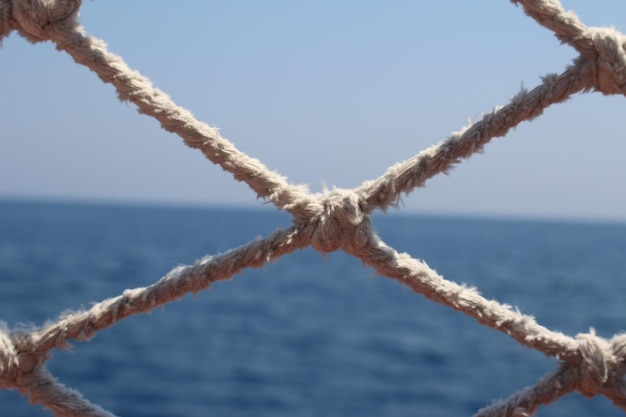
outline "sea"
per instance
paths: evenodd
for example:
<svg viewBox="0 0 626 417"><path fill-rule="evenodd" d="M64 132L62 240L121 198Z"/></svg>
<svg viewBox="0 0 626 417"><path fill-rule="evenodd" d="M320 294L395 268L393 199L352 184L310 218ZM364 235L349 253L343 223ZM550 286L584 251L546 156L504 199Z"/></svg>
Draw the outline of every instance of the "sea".
<svg viewBox="0 0 626 417"><path fill-rule="evenodd" d="M91 401L120 417L291 416L418 416L437 417L470 416L497 400L508 397L556 369L559 363L449 308L436 304L395 281L380 276L357 259L338 251L324 256L310 248L287 255L259 269L248 270L195 295L124 320L86 342L73 342L70 350L55 351L46 366L62 384L78 390ZM148 286L176 266L190 264L205 255L221 253L291 225L288 214L265 209L215 208L0 200L0 318L8 327L39 326L69 310L88 309L92 303L121 294L125 289ZM485 297L515 306L548 328L572 335L593 330L606 339L626 328L626 224L409 215L375 215L372 221L378 235L390 246L423 260L449 280L477 287ZM575 392L539 409L536 416L623 416L604 396L588 399ZM1 390L0 416L51 417L52 413L14 391Z"/></svg>

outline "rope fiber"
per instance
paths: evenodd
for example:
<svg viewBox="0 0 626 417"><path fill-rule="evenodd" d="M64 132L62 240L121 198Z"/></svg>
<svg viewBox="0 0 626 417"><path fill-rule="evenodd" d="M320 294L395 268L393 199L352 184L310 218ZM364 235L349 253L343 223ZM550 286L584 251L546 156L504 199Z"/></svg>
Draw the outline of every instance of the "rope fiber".
<svg viewBox="0 0 626 417"><path fill-rule="evenodd" d="M208 289L214 281L229 279L245 268L258 268L291 252L310 246L322 253L341 250L358 258L379 273L397 281L429 299L472 317L482 324L507 335L521 344L558 359L557 369L526 388L477 412L480 417L532 415L542 405L549 404L574 390L586 397L603 395L626 412L626 387L624 383L626 351L626 335L617 335L607 341L591 332L572 337L546 328L510 306L486 299L476 290L445 279L423 262L389 247L373 232L370 214L397 204L402 193L408 194L431 178L476 153L494 138L503 136L521 122L536 118L550 105L562 102L578 92L596 91L606 95L626 94L626 36L614 29L586 27L573 12L566 12L557 0L512 0L530 17L553 33L559 41L575 49L579 55L562 73L543 76L541 84L529 91L521 90L505 105L483 115L480 119L409 159L391 167L379 178L365 182L354 190L336 189L312 195L305 187L293 184L258 161L240 151L215 128L195 119L191 113L176 104L145 77L128 67L121 57L109 52L104 42L88 35L77 19L81 0L0 0L0 41L14 31L32 43L48 41L94 72L103 82L114 85L120 100L132 102L143 113L158 120L163 128L181 137L185 144L202 152L206 158L249 186L261 198L292 215L293 226L219 255L206 256L193 265L177 267L150 286L126 290L119 296L101 301L87 310L65 313L56 320L34 329L11 329L0 322L0 388L18 390L32 402L48 408L58 417L114 416L57 381L45 368L53 349L67 348L69 340L84 341L131 315L143 313L192 293Z"/></svg>

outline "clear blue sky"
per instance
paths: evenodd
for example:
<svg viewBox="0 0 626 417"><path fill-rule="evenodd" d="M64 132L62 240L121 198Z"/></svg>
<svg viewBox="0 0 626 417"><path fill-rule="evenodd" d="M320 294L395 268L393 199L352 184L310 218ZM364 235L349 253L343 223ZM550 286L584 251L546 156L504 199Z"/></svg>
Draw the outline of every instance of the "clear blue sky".
<svg viewBox="0 0 626 417"><path fill-rule="evenodd" d="M306 183L315 192L325 186L354 187L383 173L388 166L408 158L464 126L466 121L507 102L523 86L533 88L543 74L562 71L576 55L507 0L463 1L278 1L182 2L109 0L83 3L81 18L88 33L105 40L111 49L200 119L219 128L237 147L297 183ZM207 161L199 152L186 148L178 137L162 131L156 121L137 113L133 105L118 102L112 86L102 84L96 76L48 43L33 45L14 34L4 40L0 55L0 122L4 130L0 144L0 197L62 198L182 204L262 206L252 191ZM577 95L566 103L549 108L543 116L488 144L484 154L476 155L445 176L436 177L404 199L403 212L626 220L626 98L594 94ZM611 25L626 31L626 1L564 1L564 7L575 10L587 26Z"/></svg>

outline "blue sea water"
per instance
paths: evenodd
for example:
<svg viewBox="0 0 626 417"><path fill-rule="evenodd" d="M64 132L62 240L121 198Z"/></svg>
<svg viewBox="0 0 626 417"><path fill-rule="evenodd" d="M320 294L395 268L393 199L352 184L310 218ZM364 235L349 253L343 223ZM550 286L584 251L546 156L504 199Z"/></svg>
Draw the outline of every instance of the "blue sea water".
<svg viewBox="0 0 626 417"><path fill-rule="evenodd" d="M555 369L556 361L445 307L439 306L397 283L375 274L358 260L337 251L325 257L309 248L284 257L259 270L248 270L207 290L146 314L130 317L84 343L74 343L72 351L56 351L47 366L63 384L78 389L91 401L122 417L201 416L468 416L497 399L507 397ZM0 203L0 319L12 327L20 324L39 325L69 309L89 308L90 304L120 294L124 289L147 286L178 265L189 264L204 255L219 253L291 224L286 213L233 209L186 208L4 201ZM593 328L604 338L624 330L626 274L623 264L626 241L626 225L405 216L375 216L373 225L385 242L426 262L448 279L477 287L486 296L518 307L522 312L534 315L541 325L573 335ZM575 393L539 410L538 416L624 415L604 398L585 399ZM50 411L31 405L15 391L0 391L0 416L52 416Z"/></svg>

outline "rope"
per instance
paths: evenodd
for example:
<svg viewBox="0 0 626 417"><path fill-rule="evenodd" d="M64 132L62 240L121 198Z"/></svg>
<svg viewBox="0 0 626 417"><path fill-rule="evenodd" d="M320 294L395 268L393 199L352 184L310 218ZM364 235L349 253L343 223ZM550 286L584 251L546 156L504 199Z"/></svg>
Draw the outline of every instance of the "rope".
<svg viewBox="0 0 626 417"><path fill-rule="evenodd" d="M58 417L81 416L114 416L63 385L44 368L52 349L66 349L69 340L84 341L131 315L143 313L192 293L208 289L214 281L229 279L244 268L258 268L296 250L310 246L323 253L341 250L358 258L384 276L394 279L429 299L472 317L482 324L508 335L521 344L560 360L556 371L541 378L533 385L479 411L475 416L530 416L541 406L548 404L575 390L585 397L604 395L620 408L626 411L626 389L623 378L626 373L626 335L618 335L608 340L599 337L592 331L572 337L547 329L512 307L482 297L478 291L445 279L426 264L388 246L375 234L371 226L371 213L397 204L401 195L424 185L427 180L478 152L494 138L502 136L521 122L536 118L550 105L562 102L578 92L597 91L606 94L626 94L626 37L615 29L586 27L573 12L566 12L557 0L513 0L529 16L554 33L558 40L574 48L580 54L562 73L543 76L541 84L529 91L521 90L505 105L485 114L478 120L404 162L391 167L377 179L365 182L354 190L337 189L313 195L303 186L290 184L286 179L240 151L215 128L196 120L190 112L176 105L166 94L152 86L150 80L128 67L120 57L108 51L104 42L86 34L77 19L81 0L0 0L0 41L14 31L32 43L50 41L80 64L89 68L104 82L114 85L120 100L133 102L141 112L158 120L163 128L178 135L187 146L200 150L206 158L245 183L259 196L292 215L293 226L224 253L203 258L193 265L177 267L150 286L126 290L120 295L93 305L89 310L66 313L53 322L31 330L11 329L0 323L0 388L19 390L33 402L49 409Z"/></svg>

